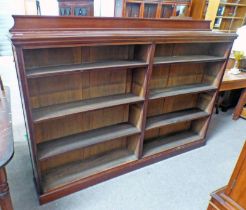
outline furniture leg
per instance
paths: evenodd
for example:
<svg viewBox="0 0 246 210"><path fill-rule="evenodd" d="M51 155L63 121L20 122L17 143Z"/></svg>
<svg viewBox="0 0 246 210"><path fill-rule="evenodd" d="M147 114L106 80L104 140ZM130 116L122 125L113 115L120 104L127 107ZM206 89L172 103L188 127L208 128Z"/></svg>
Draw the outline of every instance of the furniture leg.
<svg viewBox="0 0 246 210"><path fill-rule="evenodd" d="M235 108L233 115L233 120L237 120L240 116L241 113L243 109L243 107L246 103L246 87L242 92L238 102Z"/></svg>
<svg viewBox="0 0 246 210"><path fill-rule="evenodd" d="M12 202L11 200L8 184L7 180L7 176L5 168L4 167L0 169L0 205L2 209L3 210L13 210Z"/></svg>
<svg viewBox="0 0 246 210"><path fill-rule="evenodd" d="M0 88L3 92L4 88L3 83L0 75Z"/></svg>

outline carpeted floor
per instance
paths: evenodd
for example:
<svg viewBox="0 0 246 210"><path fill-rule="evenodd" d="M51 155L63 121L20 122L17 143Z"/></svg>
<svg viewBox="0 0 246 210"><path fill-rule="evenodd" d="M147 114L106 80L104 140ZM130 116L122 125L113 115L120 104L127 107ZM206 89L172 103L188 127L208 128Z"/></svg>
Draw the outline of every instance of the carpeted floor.
<svg viewBox="0 0 246 210"><path fill-rule="evenodd" d="M231 116L232 111L213 116L208 135L207 137L208 141L206 146L200 148L160 162L110 180L73 194L42 206L39 206L33 180L29 153L25 135L24 125L18 90L16 77L11 56L7 58L0 57L0 74L2 73L5 83L11 87L12 95L13 126L15 142L15 155L13 159L7 167L10 187L14 206L16 210L205 210L209 200L209 194L213 191L227 184L243 144L246 139L246 121L242 119L236 121L232 121Z"/></svg>

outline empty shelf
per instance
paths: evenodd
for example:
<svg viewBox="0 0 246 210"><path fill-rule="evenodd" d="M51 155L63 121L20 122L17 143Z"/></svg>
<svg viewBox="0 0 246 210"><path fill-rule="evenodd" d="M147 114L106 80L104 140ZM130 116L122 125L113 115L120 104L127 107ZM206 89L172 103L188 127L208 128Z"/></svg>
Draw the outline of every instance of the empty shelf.
<svg viewBox="0 0 246 210"><path fill-rule="evenodd" d="M194 109L191 109L180 111L164 114L148 118L147 121L146 126L146 130L148 130L159 127L177 123L182 122L188 121L205 117L210 115L206 112L197 108L192 108Z"/></svg>
<svg viewBox="0 0 246 210"><path fill-rule="evenodd" d="M89 99L84 100L80 101L66 103L39 108L34 109L33 112L33 121L36 122L40 122L46 120L58 118L77 113L95 110L97 109L110 107L123 104L127 104L137 102L143 101L143 97L137 96L131 93L128 94L124 94L108 96Z"/></svg>
<svg viewBox="0 0 246 210"><path fill-rule="evenodd" d="M154 60L154 64L165 64L176 63L193 62L207 62L222 61L227 59L224 57L213 56L205 55L188 55L186 56L174 56L156 57Z"/></svg>
<svg viewBox="0 0 246 210"><path fill-rule="evenodd" d="M58 155L78 149L90 146L107 141L115 139L122 137L140 133L139 129L130 124L124 123L125 124L120 124L93 130L79 134L77 134L66 137L61 138L47 142L39 144L38 147L38 158L39 160L43 160Z"/></svg>
<svg viewBox="0 0 246 210"><path fill-rule="evenodd" d="M63 73L79 72L89 70L101 69L110 68L131 68L147 66L147 63L143 61L135 61L122 60L118 61L103 61L95 63L78 64L68 65L53 66L47 67L43 67L27 69L26 72L28 78L42 77L52 75L65 74Z"/></svg>
<svg viewBox="0 0 246 210"><path fill-rule="evenodd" d="M166 97L179 95L191 93L196 93L206 91L216 90L217 89L215 86L208 84L193 84L191 85L186 85L180 86L170 87L163 89L159 89L151 90L150 92L149 99L154 99Z"/></svg>
<svg viewBox="0 0 246 210"><path fill-rule="evenodd" d="M146 156L152 155L158 153L175 148L179 149L182 146L186 144L201 140L204 139L197 134L197 133L190 131L185 131L183 132L182 132L164 137L158 137L154 139L150 140L147 140L144 144L144 146L143 155Z"/></svg>
<svg viewBox="0 0 246 210"><path fill-rule="evenodd" d="M126 149L117 150L92 158L83 161L79 161L56 168L49 171L43 178L43 185L44 193L51 190L65 185L78 180L85 178L94 174L98 174L99 173L132 161L137 160L134 154L130 152Z"/></svg>

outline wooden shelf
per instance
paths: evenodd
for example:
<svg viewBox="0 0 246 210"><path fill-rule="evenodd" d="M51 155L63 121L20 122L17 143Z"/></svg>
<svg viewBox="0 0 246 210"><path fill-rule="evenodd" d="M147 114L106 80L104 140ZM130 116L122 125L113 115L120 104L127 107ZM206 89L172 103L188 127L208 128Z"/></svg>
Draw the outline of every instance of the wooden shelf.
<svg viewBox="0 0 246 210"><path fill-rule="evenodd" d="M54 75L58 75L62 74L80 72L84 71L100 69L111 68L131 68L142 67L147 66L147 63L142 61L132 61L122 60L118 60L116 61L106 61L94 63L80 64L66 65L43 67L28 69L26 71L27 77L30 78L42 77Z"/></svg>
<svg viewBox="0 0 246 210"><path fill-rule="evenodd" d="M93 130L83 133L61 138L47 142L39 144L38 147L38 159L41 160L47 159L58 155L78 149L83 148L104 142L119 138L121 137L133 135L141 132L139 129L130 124L124 123L122 124L121 124L110 126L103 128Z"/></svg>
<svg viewBox="0 0 246 210"><path fill-rule="evenodd" d="M47 120L54 119L58 118L77 113L95 110L98 109L110 107L118 105L127 104L138 102L145 100L141 97L130 93L128 94L124 94L109 96L101 97L90 99L79 101L61 104L34 109L33 112L33 121L37 123L37 122L41 122Z"/></svg>
<svg viewBox="0 0 246 210"><path fill-rule="evenodd" d="M159 19L148 18L141 19L131 18L126 19L122 18L59 17L35 16L14 16L15 23L11 31L11 36L23 105L26 115L25 119L28 126L30 154L33 163L33 172L40 203L43 204L143 166L194 148L204 145L210 117L214 108L215 98L222 79L226 62L233 42L237 38L236 34L217 33L210 30L210 21L197 21L181 19L160 19L164 16L181 15L181 8L172 8L167 5L158 4L158 8L141 0L140 11L134 3L130 13L149 17L153 17L154 11ZM240 24L241 20L234 20L233 29ZM237 16L241 16L244 7L237 9ZM182 11L188 15L190 7Z"/></svg>
<svg viewBox="0 0 246 210"><path fill-rule="evenodd" d="M185 144L193 143L193 142L197 141L202 140L202 136L201 138L197 133L190 131L185 131L176 134L165 137L158 137L152 140L149 140L144 144L144 148L143 153L144 157L162 152L168 150L176 148L177 150L185 146Z"/></svg>
<svg viewBox="0 0 246 210"><path fill-rule="evenodd" d="M220 2L220 5L231 6L238 6L245 7L246 5L246 4L234 3L226 3Z"/></svg>
<svg viewBox="0 0 246 210"><path fill-rule="evenodd" d="M154 99L166 97L178 95L192 93L197 93L207 91L215 90L217 89L215 86L207 84L195 84L193 85L185 85L176 87L172 87L163 89L159 89L151 90L150 93L149 99Z"/></svg>
<svg viewBox="0 0 246 210"><path fill-rule="evenodd" d="M188 55L186 56L171 56L159 57L155 57L154 62L154 64L166 64L177 63L194 62L210 62L223 61L227 59L224 57L213 56L205 55Z"/></svg>
<svg viewBox="0 0 246 210"><path fill-rule="evenodd" d="M216 18L230 19L237 19L242 20L245 18L241 17L227 16L216 16Z"/></svg>
<svg viewBox="0 0 246 210"><path fill-rule="evenodd" d="M192 108L194 109L191 109L180 111L164 114L148 118L147 121L145 130L149 130L155 128L168 125L186 121L188 121L205 117L210 115L206 112L197 108Z"/></svg>
<svg viewBox="0 0 246 210"><path fill-rule="evenodd" d="M43 178L43 185L44 193L70 183L90 176L94 174L98 174L99 173L132 161L136 160L136 156L132 153L125 149L120 150L116 150L87 160L83 161L79 161L69 164L63 166L49 171Z"/></svg>

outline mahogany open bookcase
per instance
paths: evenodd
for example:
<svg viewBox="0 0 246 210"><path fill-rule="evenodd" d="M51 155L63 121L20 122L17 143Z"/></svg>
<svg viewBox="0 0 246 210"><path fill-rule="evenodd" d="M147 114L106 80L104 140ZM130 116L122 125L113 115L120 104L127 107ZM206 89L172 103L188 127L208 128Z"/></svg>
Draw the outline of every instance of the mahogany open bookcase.
<svg viewBox="0 0 246 210"><path fill-rule="evenodd" d="M15 24L11 30L13 47L18 77L22 96L36 186L41 204L45 203L100 182L143 166L189 150L205 144L205 137L221 80L223 75L232 44L237 35L210 31L208 21L111 18L47 17L26 16L14 16Z"/></svg>

